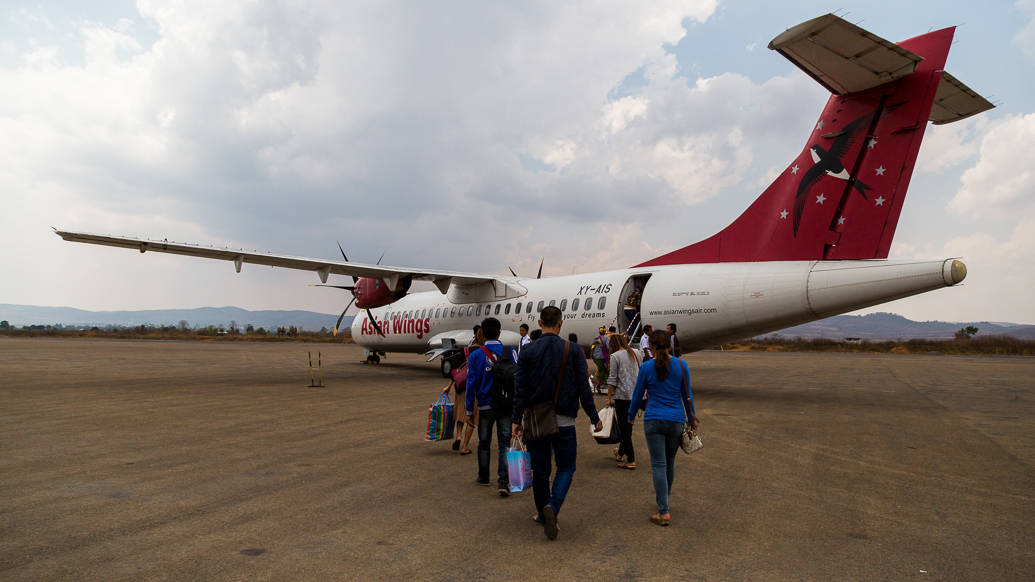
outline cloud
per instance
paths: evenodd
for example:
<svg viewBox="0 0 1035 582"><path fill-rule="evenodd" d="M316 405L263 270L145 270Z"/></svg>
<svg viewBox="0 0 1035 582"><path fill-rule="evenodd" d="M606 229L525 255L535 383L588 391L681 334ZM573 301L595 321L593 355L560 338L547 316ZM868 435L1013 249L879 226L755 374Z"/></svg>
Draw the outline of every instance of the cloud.
<svg viewBox="0 0 1035 582"><path fill-rule="evenodd" d="M1027 18L1027 22L1021 30L1016 33L1013 39L1014 44L1020 48L1028 60L1035 62L1035 0L1017 0L1015 7L1017 11Z"/></svg>
<svg viewBox="0 0 1035 582"><path fill-rule="evenodd" d="M987 128L989 123L987 116L978 116L944 125L932 125L927 128L917 159L915 169L915 173L929 173L938 174L954 168L976 156L978 152L978 138Z"/></svg>
<svg viewBox="0 0 1035 582"><path fill-rule="evenodd" d="M951 213L978 216L1007 216L1019 210L1031 209L1033 204L1032 194L1035 190L1035 169L1031 166L1029 153L1035 148L1035 114L1007 117L989 129L981 140L977 164L963 172L960 189L947 206Z"/></svg>

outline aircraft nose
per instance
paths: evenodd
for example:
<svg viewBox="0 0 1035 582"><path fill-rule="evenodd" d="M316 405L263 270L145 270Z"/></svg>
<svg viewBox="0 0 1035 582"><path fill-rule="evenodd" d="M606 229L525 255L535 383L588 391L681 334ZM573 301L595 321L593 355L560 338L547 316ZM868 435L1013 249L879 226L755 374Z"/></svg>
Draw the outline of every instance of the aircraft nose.
<svg viewBox="0 0 1035 582"><path fill-rule="evenodd" d="M957 259L949 259L951 260L946 260L943 266L943 277L946 284L951 286L961 282L967 277L967 269L965 264L961 261Z"/></svg>

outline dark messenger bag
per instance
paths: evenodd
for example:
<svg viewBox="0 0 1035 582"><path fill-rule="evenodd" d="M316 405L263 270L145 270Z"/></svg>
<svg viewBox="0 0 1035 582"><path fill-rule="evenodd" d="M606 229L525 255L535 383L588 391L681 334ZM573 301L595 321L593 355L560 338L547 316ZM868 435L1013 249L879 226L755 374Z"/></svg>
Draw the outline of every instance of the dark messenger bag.
<svg viewBox="0 0 1035 582"><path fill-rule="evenodd" d="M523 430L523 441L530 442L547 438L559 434L555 407L559 397L559 393L570 350L570 342L565 341L563 356L558 375L554 397L552 401L536 403L525 410L522 418Z"/></svg>

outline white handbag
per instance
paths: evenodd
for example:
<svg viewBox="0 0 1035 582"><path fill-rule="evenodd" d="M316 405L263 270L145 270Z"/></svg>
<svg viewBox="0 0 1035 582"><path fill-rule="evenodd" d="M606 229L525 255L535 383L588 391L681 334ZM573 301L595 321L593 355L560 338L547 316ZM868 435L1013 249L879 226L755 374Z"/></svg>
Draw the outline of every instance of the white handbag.
<svg viewBox="0 0 1035 582"><path fill-rule="evenodd" d="M689 424L688 423L683 433L680 447L685 454L689 455L703 448L703 444L700 438L697 434L697 431L689 428Z"/></svg>
<svg viewBox="0 0 1035 582"><path fill-rule="evenodd" d="M692 429L688 417L686 421L680 444L680 447L685 454L689 455L703 448L703 444L696 430ZM686 374L685 362L679 362L683 373L682 386L685 391L683 398L689 400L689 389Z"/></svg>

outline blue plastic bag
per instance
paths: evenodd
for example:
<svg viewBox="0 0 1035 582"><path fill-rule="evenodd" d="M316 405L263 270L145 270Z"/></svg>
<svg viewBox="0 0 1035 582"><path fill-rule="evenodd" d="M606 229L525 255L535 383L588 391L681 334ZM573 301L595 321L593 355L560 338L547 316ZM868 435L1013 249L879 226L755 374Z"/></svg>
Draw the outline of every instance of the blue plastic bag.
<svg viewBox="0 0 1035 582"><path fill-rule="evenodd" d="M532 487L532 473L530 456L523 444L521 440L515 437L511 442L511 446L506 454L509 482L509 490L513 493L519 492Z"/></svg>

